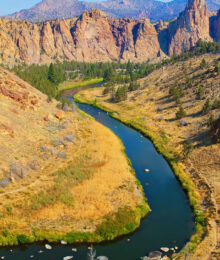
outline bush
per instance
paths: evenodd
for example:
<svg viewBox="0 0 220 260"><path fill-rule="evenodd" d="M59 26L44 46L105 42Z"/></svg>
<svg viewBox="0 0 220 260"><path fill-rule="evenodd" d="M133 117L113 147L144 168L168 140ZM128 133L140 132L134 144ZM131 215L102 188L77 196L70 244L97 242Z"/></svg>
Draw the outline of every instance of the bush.
<svg viewBox="0 0 220 260"><path fill-rule="evenodd" d="M186 116L186 113L183 107L181 106L180 106L178 111L176 113L176 118L179 119L180 119Z"/></svg>
<svg viewBox="0 0 220 260"><path fill-rule="evenodd" d="M210 99L208 98L205 103L203 107L201 112L203 113L201 114L206 114L211 108L211 106Z"/></svg>
<svg viewBox="0 0 220 260"><path fill-rule="evenodd" d="M128 89L127 86L121 86L123 87L119 87L116 92L115 94L114 101L117 102L125 101L127 98L127 93Z"/></svg>
<svg viewBox="0 0 220 260"><path fill-rule="evenodd" d="M200 64L200 68L203 69L207 64L204 58L203 59Z"/></svg>
<svg viewBox="0 0 220 260"><path fill-rule="evenodd" d="M140 88L140 84L136 83L138 82L131 81L129 86L128 89L130 91L134 91Z"/></svg>
<svg viewBox="0 0 220 260"><path fill-rule="evenodd" d="M203 88L201 86L197 89L196 94L197 99L201 100L203 96Z"/></svg>
<svg viewBox="0 0 220 260"><path fill-rule="evenodd" d="M185 160L193 150L194 147L192 142L190 140L186 140L185 142L184 140L183 147L183 153Z"/></svg>
<svg viewBox="0 0 220 260"><path fill-rule="evenodd" d="M213 109L220 109L220 99L215 99L215 100L212 106Z"/></svg>

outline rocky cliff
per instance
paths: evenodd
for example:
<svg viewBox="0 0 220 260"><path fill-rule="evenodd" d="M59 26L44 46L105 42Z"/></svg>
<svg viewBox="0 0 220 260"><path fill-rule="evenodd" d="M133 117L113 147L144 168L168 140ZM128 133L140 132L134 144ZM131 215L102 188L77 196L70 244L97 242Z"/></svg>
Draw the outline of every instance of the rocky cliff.
<svg viewBox="0 0 220 260"><path fill-rule="evenodd" d="M93 9L99 9L107 13L109 17L119 18L128 17L132 18L139 19L146 16L154 21L162 19L163 20L168 20L178 16L181 11L183 11L186 4L186 0L177 0L164 3L164 2L152 0L111 0L95 2L84 2L77 0L41 0L41 2L37 4L31 8L26 10L22 10L14 14L7 16L7 18L19 19L31 21L36 22L60 18L61 19L81 15L83 11L87 10L91 11ZM218 0L207 0L207 4L209 9L213 11L220 8L220 4Z"/></svg>
<svg viewBox="0 0 220 260"><path fill-rule="evenodd" d="M48 21L36 24L25 21L21 21L4 19L0 19L0 62L12 65L19 62L24 62L28 64L35 63L47 63L68 60L73 60L89 62L106 61L126 61L141 62L161 56L164 52L168 55L179 54L183 51L196 45L199 40L211 41L220 39L220 15L214 16L210 19L211 14L208 10L203 0L189 0L185 9L178 18L169 24L161 22L154 26L147 17L140 20L136 20L129 18L124 18L116 19L107 17L107 14L97 9L93 9L91 12L85 11L80 17L76 18ZM210 27L212 32L210 37Z"/></svg>
<svg viewBox="0 0 220 260"><path fill-rule="evenodd" d="M210 14L205 4L205 0L189 0L185 9L175 21L170 23L168 30L169 38L169 50L168 48L169 55L179 54L183 51L192 47L196 45L196 44L200 39L206 41L212 41L210 34L210 26L209 22Z"/></svg>
<svg viewBox="0 0 220 260"><path fill-rule="evenodd" d="M53 61L71 60L86 61L116 61L120 59L125 60L140 61L144 61L150 58L157 57L160 50L160 46L158 40L156 30L147 18L139 21L131 19L114 19L108 18L104 12L95 9L91 12L85 11L78 19L74 18L66 20L61 20L49 21L38 24L33 24L29 22L1 19L0 22L0 61L6 63L12 64L16 61L23 61L29 64L34 63L47 63Z"/></svg>

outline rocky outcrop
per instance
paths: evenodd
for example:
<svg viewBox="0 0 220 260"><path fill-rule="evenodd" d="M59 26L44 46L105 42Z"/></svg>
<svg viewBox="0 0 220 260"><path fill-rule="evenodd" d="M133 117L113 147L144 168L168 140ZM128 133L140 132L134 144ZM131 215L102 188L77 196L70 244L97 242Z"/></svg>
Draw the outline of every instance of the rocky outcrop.
<svg viewBox="0 0 220 260"><path fill-rule="evenodd" d="M0 26L2 29L0 32L0 62L12 64L16 62L24 62L29 64L34 63L46 63L65 60L92 61L92 62L101 61L116 61L120 60L145 61L148 59L157 57L160 50L157 33L154 27L147 18L139 21L131 19L109 19L106 14L99 10L95 9L90 12L86 11L78 18L63 20L48 21L40 24L33 24L28 22L2 19L0 21Z"/></svg>
<svg viewBox="0 0 220 260"><path fill-rule="evenodd" d="M135 19L140 19L143 17L147 17L154 21L165 20L173 19L174 17L178 16L181 11L183 11L187 0L170 1L166 2L152 0L148 1L144 0L113 0L92 2L76 0L43 0L31 8L26 10L22 10L14 14L7 16L7 18L19 19L26 20L34 22L39 22L47 20L55 19L59 18L60 19L72 17L81 15L83 11L87 10L91 10L95 8L106 12L108 16L116 18L129 17ZM220 8L220 5L217 0L207 0L207 5L210 10L214 11Z"/></svg>
<svg viewBox="0 0 220 260"><path fill-rule="evenodd" d="M189 0L185 10L178 18L169 24L161 21L157 25L153 25L147 17L140 20L135 20L131 18L121 18L119 19L109 18L105 12L95 9L90 12L84 11L80 17L76 18L48 21L38 24L22 21L0 19L0 62L12 65L16 63L23 62L30 64L34 63L41 64L66 60L72 60L88 62L98 62L125 61L142 62L164 56L164 53L168 55L179 54L183 51L195 46L199 40L211 41L220 39L220 11L216 16L211 14L206 7L204 0ZM49 4L49 0L45 1Z"/></svg>
<svg viewBox="0 0 220 260"><path fill-rule="evenodd" d="M174 22L170 23L168 31L169 33L169 44L168 51L169 55L178 54L185 50L195 46L200 39L206 41L212 41L212 38L210 36L210 30L209 19L210 15L204 0L189 0L187 4L186 8Z"/></svg>

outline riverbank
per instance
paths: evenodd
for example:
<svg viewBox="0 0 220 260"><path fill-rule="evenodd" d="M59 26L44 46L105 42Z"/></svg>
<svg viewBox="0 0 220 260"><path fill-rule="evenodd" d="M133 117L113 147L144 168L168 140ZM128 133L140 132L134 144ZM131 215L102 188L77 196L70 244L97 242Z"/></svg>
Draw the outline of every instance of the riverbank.
<svg viewBox="0 0 220 260"><path fill-rule="evenodd" d="M179 74L183 73L181 69L182 63L170 65L162 71L158 70L154 72L146 78L140 81L141 85L141 89L130 93L127 101L116 103L109 102L110 95L103 95L103 88L99 88L83 91L74 97L79 102L90 104L108 112L111 116L136 129L152 140L156 148L167 160L173 169L175 174L180 181L184 189L188 195L189 201L195 215L196 227L196 233L179 256L180 258L185 254L185 250L192 254L200 259L208 259L212 252L216 251L217 239L217 229L215 220L216 216L216 208L215 197L212 186L214 182L207 181L207 178L200 166L201 162L199 158L203 157L203 159L213 161L211 172L215 169L218 173L218 168L214 161L212 156L205 159L203 155L207 155L212 149L216 150L217 156L218 147L214 145L198 146L187 159L183 159L182 155L183 151L182 141L186 138L185 135L192 131L197 123L205 118L187 117L187 121L190 121L186 127L180 127L178 121L173 120L176 110L171 101L166 101L169 97L168 90L160 86L168 84L167 80L171 77L174 82L176 77L181 78ZM193 113L201 109L201 103L197 102L196 107L186 109L188 114ZM197 60L193 60L195 69L204 57L204 56ZM189 65L184 64L184 67L189 67ZM190 59L187 63L193 63ZM197 69L199 74L201 72Z"/></svg>
<svg viewBox="0 0 220 260"><path fill-rule="evenodd" d="M66 82L62 83L59 87L59 92L76 88L88 86L95 85L100 83L103 82L103 78L94 78L96 79L92 79L79 82L75 83Z"/></svg>
<svg viewBox="0 0 220 260"><path fill-rule="evenodd" d="M1 163L0 180L0 246L23 244L46 240L53 242L58 242L62 239L69 243L82 242L99 242L105 240L111 240L117 237L131 232L138 228L141 220L150 210L130 164L124 152L124 148L120 140L109 130L81 111L70 106L64 111L58 108L58 102L54 100L49 102L47 96L32 87L12 74L4 70L0 70L1 87L0 136ZM14 96L21 95L22 107L19 101L8 94L9 90Z"/></svg>

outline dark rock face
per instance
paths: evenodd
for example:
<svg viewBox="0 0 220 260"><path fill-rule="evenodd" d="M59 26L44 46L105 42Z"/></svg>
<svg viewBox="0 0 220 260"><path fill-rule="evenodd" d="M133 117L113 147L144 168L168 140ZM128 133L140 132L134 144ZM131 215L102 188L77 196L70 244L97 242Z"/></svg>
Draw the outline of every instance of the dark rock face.
<svg viewBox="0 0 220 260"><path fill-rule="evenodd" d="M213 143L220 143L220 117L214 122L213 123L211 127L210 134L212 137Z"/></svg>
<svg viewBox="0 0 220 260"><path fill-rule="evenodd" d="M213 37L215 41L220 42L220 10L219 10L216 17L214 17L212 27L212 31Z"/></svg>
<svg viewBox="0 0 220 260"><path fill-rule="evenodd" d="M147 17L155 21L172 19L177 16L184 8L187 0L179 0L173 1L169 3L165 3L153 0L148 1L144 0L111 0L100 2L82 2L78 0L43 0L43 1L31 8L26 10L23 10L14 14L7 16L7 18L26 20L34 22L37 22L59 18L60 19L72 17L81 15L83 11L87 10L91 10L94 8L99 9L107 13L108 16L116 18L129 17L139 19L143 17ZM220 8L220 4L215 0L208 0L207 3L209 9L214 11Z"/></svg>

